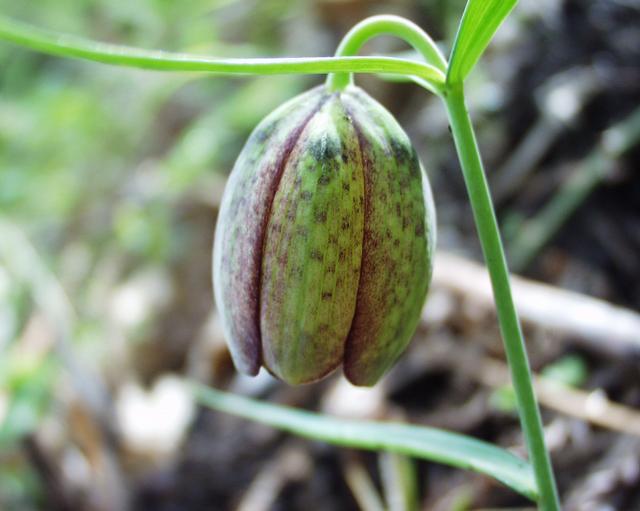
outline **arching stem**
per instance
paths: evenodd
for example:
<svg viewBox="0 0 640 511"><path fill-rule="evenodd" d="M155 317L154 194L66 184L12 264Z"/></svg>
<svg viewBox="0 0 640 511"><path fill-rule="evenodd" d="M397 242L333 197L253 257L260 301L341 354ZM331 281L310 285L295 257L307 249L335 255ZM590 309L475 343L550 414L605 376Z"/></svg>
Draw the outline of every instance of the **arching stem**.
<svg viewBox="0 0 640 511"><path fill-rule="evenodd" d="M164 71L204 72L230 75L235 74L254 75L287 74L366 73L381 73L404 76L418 77L417 81L427 88L441 89L444 84L445 75L444 71L429 64L410 60L386 57L323 57L301 58L218 58L199 55L136 48L90 40L75 36L43 29L8 18L0 14L0 39L47 54L100 62L113 65Z"/></svg>
<svg viewBox="0 0 640 511"><path fill-rule="evenodd" d="M390 35L395 36L405 41L418 51L427 63L445 73L447 68L447 61L429 35L417 25L401 17L390 15L381 15L368 18L357 24L345 35L335 53L336 57L346 57L356 55L360 49L369 39L381 35ZM326 82L329 90L341 90L353 83L352 73L335 73L329 75Z"/></svg>

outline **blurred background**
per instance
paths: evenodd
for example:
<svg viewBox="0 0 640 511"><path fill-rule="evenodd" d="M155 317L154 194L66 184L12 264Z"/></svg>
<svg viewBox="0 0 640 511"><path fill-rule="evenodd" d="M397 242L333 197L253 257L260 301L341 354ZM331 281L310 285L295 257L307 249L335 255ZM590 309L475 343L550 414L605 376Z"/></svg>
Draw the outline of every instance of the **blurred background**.
<svg viewBox="0 0 640 511"><path fill-rule="evenodd" d="M463 432L524 453L523 444L472 218L444 112L438 101L416 86L362 75L356 81L395 114L414 142L431 179L438 211L439 245L434 281L422 322L408 352L382 383L369 390L353 389L337 374L319 384L291 389L263 374L254 380L238 376L230 363L212 300L210 257L216 214L227 175L252 128L278 104L324 79L316 76L225 77L140 71L48 57L0 42L0 510L374 510L381 501L387 509L463 510L507 507L530 510L523 498L483 476L395 456L347 450L303 440L198 407L183 386L185 376L262 399L348 417L403 420ZM515 286L557 476L566 510L640 510L640 108L640 4L635 0L521 0L468 82L468 97L513 272L520 275ZM40 0L33 2L0 1L0 12L39 26L120 44L230 57L331 55L343 34L362 17L388 12L408 17L426 29L448 51L465 3L461 0L326 0L294 2L279 0ZM363 53L396 54L408 49L396 40L379 37Z"/></svg>

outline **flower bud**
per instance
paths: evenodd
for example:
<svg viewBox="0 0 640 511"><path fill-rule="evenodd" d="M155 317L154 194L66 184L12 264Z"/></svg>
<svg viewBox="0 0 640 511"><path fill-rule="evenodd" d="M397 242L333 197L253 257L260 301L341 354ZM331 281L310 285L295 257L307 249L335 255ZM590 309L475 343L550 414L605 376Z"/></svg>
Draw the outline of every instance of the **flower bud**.
<svg viewBox="0 0 640 511"><path fill-rule="evenodd" d="M354 385L374 385L399 357L415 331L430 281L435 235L435 215L429 183L408 137L389 112L359 88L351 85L342 91L332 92L322 85L295 98L275 110L256 127L242 151L229 178L220 209L215 239L213 265L215 297L234 363L240 371L254 376L262 365L275 376L293 385L321 379L342 363L345 375Z"/></svg>

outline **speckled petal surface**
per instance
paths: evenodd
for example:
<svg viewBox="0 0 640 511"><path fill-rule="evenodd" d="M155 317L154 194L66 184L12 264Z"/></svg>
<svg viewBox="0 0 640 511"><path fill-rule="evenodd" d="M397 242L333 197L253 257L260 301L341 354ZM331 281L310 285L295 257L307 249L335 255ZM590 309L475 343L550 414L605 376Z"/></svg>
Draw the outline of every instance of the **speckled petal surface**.
<svg viewBox="0 0 640 511"><path fill-rule="evenodd" d="M243 372L253 375L257 373L261 364L261 338L259 326L259 285L264 234L271 205L287 159L306 125L328 96L322 87L318 87L288 102L266 117L255 129L240 155L229 178L218 217L214 246L213 263L214 293L223 328L236 367Z"/></svg>
<svg viewBox="0 0 640 511"><path fill-rule="evenodd" d="M435 242L435 215L429 186L416 154L407 136L392 116L385 109L357 87L350 87L343 94L343 102L354 120L354 126L358 134L364 165L365 198L363 255L356 310L345 351L344 371L348 379L356 385L373 385L395 362L406 347L417 326L430 281L432 253Z"/></svg>
<svg viewBox="0 0 640 511"><path fill-rule="evenodd" d="M272 206L266 234L261 283L261 329L263 341L263 363L274 374L290 383L304 383L318 379L335 369L342 362L345 341L349 332L355 309L362 253L364 192L361 156L354 128L337 94L333 94L306 125L288 159Z"/></svg>
<svg viewBox="0 0 640 511"><path fill-rule="evenodd" d="M256 375L261 365L288 384L308 383L324 377L342 363L346 377L356 385L374 385L393 364L406 347L418 323L430 280L435 234L435 216L430 187L409 139L395 120L383 107L355 85L338 92L330 92L323 85L293 99L266 118L254 131L240 155L228 181L219 214L213 261L215 298L234 363L241 372Z"/></svg>

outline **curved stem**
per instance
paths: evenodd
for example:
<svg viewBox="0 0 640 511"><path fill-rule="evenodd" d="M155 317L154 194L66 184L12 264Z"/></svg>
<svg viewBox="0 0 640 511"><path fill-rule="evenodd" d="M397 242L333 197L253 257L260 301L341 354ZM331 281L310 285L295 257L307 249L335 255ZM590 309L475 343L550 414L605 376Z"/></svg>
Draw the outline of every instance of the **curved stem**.
<svg viewBox="0 0 640 511"><path fill-rule="evenodd" d="M92 41L41 29L0 16L0 38L35 50L54 55L91 60L115 65L169 71L195 71L225 74L322 74L334 72L353 72L384 73L417 76L433 87L440 88L444 82L444 72L434 66L409 60L385 57L266 58L252 59L223 59L179 53L146 50Z"/></svg>
<svg viewBox="0 0 640 511"><path fill-rule="evenodd" d="M382 15L368 18L355 25L344 37L336 51L336 57L355 56L362 46L371 38L381 35L392 35L402 39L418 51L429 65L445 73L447 68L446 60L430 36L417 25L401 17L389 15ZM348 73L337 73L327 76L327 86L332 90L341 90L353 82L352 75Z"/></svg>
<svg viewBox="0 0 640 511"><path fill-rule="evenodd" d="M456 146L473 212L484 256L487 264L492 284L497 313L513 384L517 399L521 423L539 491L539 506L545 511L556 511L560 510L554 477L548 453L545 444L541 419L532 384L530 368L519 321L512 296L507 265L496 219L477 144L470 119L464 101L463 89L461 85L448 89L444 97Z"/></svg>

